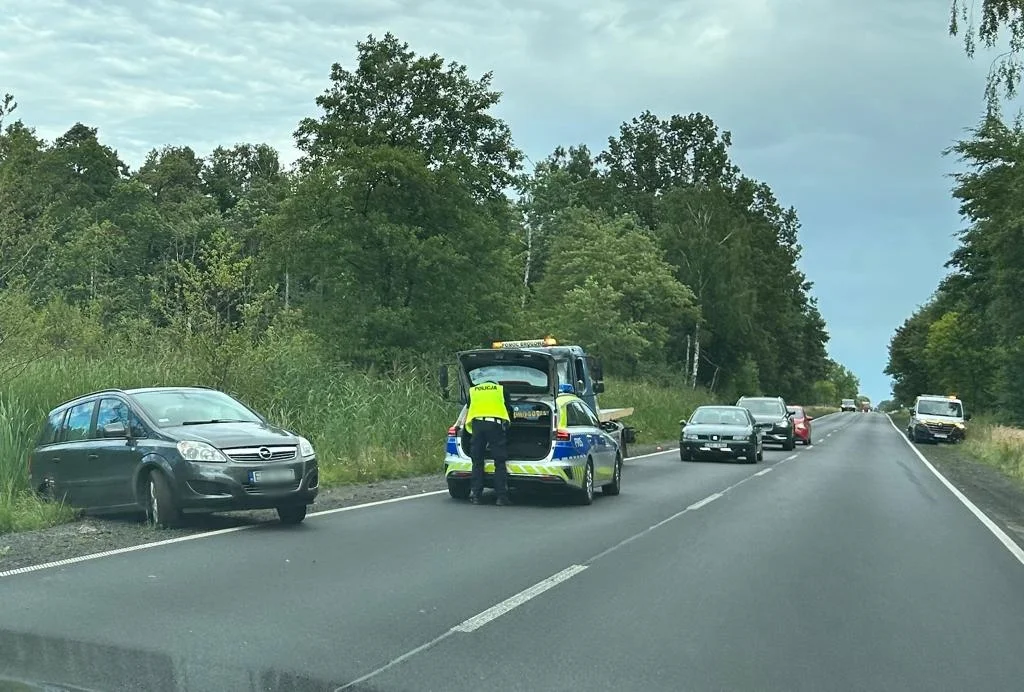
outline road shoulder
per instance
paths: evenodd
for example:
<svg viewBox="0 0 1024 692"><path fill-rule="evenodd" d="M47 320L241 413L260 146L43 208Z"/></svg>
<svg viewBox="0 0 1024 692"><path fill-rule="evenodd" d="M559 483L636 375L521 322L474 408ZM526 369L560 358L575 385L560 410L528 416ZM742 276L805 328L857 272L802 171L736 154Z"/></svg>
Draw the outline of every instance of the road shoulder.
<svg viewBox="0 0 1024 692"><path fill-rule="evenodd" d="M1024 549L1024 487L994 467L976 459L960 444L937 444L919 443L913 445L940 473L1015 541ZM899 419L893 419L897 426L902 430Z"/></svg>

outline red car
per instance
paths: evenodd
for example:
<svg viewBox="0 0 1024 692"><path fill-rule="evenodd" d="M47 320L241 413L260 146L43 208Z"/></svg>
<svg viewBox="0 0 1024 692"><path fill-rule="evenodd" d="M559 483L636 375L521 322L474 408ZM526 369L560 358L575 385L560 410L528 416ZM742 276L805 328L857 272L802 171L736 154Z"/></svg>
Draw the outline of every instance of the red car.
<svg viewBox="0 0 1024 692"><path fill-rule="evenodd" d="M812 445L812 429L811 425L813 418L806 414L804 407L791 405L786 408L792 413L791 420L794 426L794 436L796 440L808 446Z"/></svg>

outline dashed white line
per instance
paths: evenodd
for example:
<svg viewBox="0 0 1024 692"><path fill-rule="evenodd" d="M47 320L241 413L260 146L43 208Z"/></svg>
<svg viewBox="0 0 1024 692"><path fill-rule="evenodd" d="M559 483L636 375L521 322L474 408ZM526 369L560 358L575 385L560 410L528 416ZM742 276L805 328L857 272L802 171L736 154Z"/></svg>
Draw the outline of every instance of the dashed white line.
<svg viewBox="0 0 1024 692"><path fill-rule="evenodd" d="M1006 548L1020 563L1024 565L1024 550L990 518L939 472L895 423L891 416L887 416L891 425L900 437L917 457L952 493Z"/></svg>
<svg viewBox="0 0 1024 692"><path fill-rule="evenodd" d="M715 493L699 501L688 506L686 509L692 511L699 509L722 497L722 493Z"/></svg>
<svg viewBox="0 0 1024 692"><path fill-rule="evenodd" d="M249 524L241 526L227 528L156 541L39 564L31 565L0 572L1 578L57 567L61 567L93 560L176 544L194 540L203 539L257 528L265 524ZM446 493L448 490L439 490L366 503L310 513L307 518L363 509Z"/></svg>
<svg viewBox="0 0 1024 692"><path fill-rule="evenodd" d="M587 565L571 565L571 566L545 579L513 596L454 627L453 631L463 633L471 633L506 613L587 569Z"/></svg>
<svg viewBox="0 0 1024 692"><path fill-rule="evenodd" d="M763 476L767 474L773 470L772 467L768 467L764 469L753 475L756 477Z"/></svg>

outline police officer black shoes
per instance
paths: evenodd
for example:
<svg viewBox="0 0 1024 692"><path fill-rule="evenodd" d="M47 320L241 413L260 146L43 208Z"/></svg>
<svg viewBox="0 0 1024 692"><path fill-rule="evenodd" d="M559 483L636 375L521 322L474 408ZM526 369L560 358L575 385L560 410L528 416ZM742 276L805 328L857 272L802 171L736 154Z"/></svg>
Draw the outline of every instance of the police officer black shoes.
<svg viewBox="0 0 1024 692"><path fill-rule="evenodd" d="M482 504L482 499L480 496L474 495L470 497L470 503L475 505L479 505Z"/></svg>
<svg viewBox="0 0 1024 692"><path fill-rule="evenodd" d="M496 502L496 506L509 506L512 504L509 498L505 497L499 497Z"/></svg>

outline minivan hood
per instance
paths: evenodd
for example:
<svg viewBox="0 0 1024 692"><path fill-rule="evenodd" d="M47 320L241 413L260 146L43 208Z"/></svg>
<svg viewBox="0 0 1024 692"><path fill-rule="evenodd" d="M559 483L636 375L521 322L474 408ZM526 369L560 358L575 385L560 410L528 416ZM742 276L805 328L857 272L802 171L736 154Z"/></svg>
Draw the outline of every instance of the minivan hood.
<svg viewBox="0 0 1024 692"><path fill-rule="evenodd" d="M258 422L239 422L237 423L218 423L178 426L163 428L162 431L180 440L192 440L206 442L217 448L226 448L289 444L298 445L298 436L282 428Z"/></svg>
<svg viewBox="0 0 1024 692"><path fill-rule="evenodd" d="M963 417L932 414L921 414L917 417L923 422L932 422L930 421L945 423L963 423L964 421Z"/></svg>

